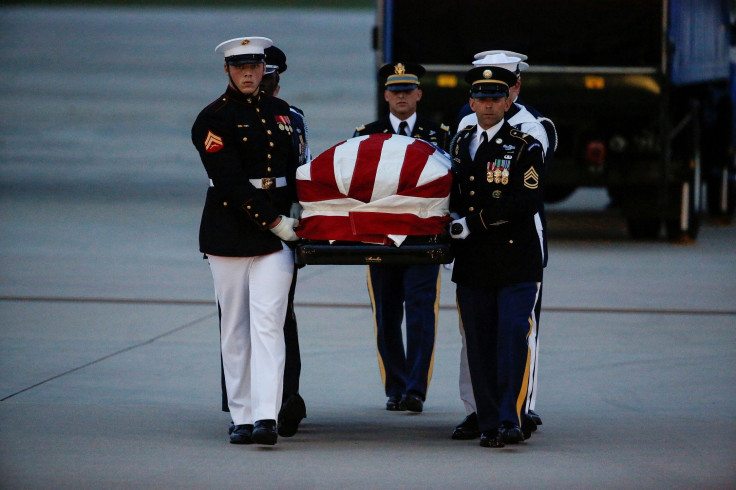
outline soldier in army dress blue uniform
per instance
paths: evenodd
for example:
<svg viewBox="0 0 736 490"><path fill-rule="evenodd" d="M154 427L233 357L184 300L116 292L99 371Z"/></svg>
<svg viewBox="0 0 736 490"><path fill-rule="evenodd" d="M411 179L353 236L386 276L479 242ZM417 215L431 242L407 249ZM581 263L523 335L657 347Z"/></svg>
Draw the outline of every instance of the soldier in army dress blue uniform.
<svg viewBox="0 0 736 490"><path fill-rule="evenodd" d="M422 412L431 376L437 323L440 286L440 265L370 265L368 272L368 286L373 308L379 362L387 400L386 409L392 411L403 411ZM426 70L420 65L411 63L393 63L382 66L378 74L385 82L384 96L389 106L389 114L372 123L356 128L353 137L379 133L400 134L424 140L446 151L450 138L449 127L417 114L417 104L421 99L420 78ZM406 309L406 350L404 346L401 326Z"/></svg>
<svg viewBox="0 0 736 490"><path fill-rule="evenodd" d="M454 179L451 197L451 210L455 218L450 227L455 258L452 279L456 284L457 305L461 323L466 335L469 370L477 407L478 426L481 432L481 447L499 447L524 440L520 425L528 380L526 367L531 355L526 337L532 332L543 266L542 238L534 220L543 200L539 173L543 164L542 147L536 139L510 126L503 116L510 106L509 89L516 81L516 74L501 67L476 67L467 72L466 79L471 85L470 104L478 119L477 125L464 128L455 137L450 147Z"/></svg>

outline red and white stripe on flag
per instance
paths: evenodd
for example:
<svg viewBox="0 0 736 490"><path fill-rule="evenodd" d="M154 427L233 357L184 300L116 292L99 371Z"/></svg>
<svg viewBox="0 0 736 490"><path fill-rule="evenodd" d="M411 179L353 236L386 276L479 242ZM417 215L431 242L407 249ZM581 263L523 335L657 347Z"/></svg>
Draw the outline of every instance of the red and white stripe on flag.
<svg viewBox="0 0 736 490"><path fill-rule="evenodd" d="M383 244L400 244L407 235L431 235L441 233L449 221L449 197L452 179L450 171L451 162L447 154L427 142L404 136L388 134L376 134L353 138L333 146L297 170L297 193L303 209L300 225L296 232L302 239L352 241Z"/></svg>

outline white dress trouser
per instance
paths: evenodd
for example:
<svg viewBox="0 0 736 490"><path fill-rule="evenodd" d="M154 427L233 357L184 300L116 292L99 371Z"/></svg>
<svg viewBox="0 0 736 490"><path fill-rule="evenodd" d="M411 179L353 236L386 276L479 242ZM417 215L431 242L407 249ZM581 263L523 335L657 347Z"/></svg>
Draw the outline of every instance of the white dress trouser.
<svg viewBox="0 0 736 490"><path fill-rule="evenodd" d="M283 250L266 255L250 257L227 257L207 255L213 277L216 299L221 313L221 347L224 375L231 417L235 425L251 424L259 420L276 420L282 401L285 349L283 329L293 271L293 253L284 243Z"/></svg>

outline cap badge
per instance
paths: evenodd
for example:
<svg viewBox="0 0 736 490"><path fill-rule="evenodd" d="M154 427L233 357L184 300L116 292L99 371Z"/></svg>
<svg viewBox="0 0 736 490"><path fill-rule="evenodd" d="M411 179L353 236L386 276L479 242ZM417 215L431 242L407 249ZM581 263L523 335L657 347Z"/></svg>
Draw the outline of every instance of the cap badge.
<svg viewBox="0 0 736 490"><path fill-rule="evenodd" d="M242 45L244 46L250 43L250 40L248 39L244 39L241 44Z"/></svg>
<svg viewBox="0 0 736 490"><path fill-rule="evenodd" d="M486 79L490 79L492 76L493 75L491 70L488 69L483 71L482 76Z"/></svg>
<svg viewBox="0 0 736 490"><path fill-rule="evenodd" d="M406 73L406 71L405 66L401 63L397 63L399 64L395 65L395 74L402 75Z"/></svg>

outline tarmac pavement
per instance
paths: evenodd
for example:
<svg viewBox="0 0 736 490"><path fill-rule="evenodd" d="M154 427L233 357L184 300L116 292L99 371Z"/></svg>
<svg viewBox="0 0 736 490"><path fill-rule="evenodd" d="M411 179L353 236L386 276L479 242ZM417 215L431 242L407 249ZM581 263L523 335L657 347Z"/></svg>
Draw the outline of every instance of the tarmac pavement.
<svg viewBox="0 0 736 490"><path fill-rule="evenodd" d="M271 36L288 55L282 96L306 111L316 154L350 135L353 127L373 119L372 54L369 43L373 12L246 10L65 9L1 7L0 12L0 354L0 488L732 488L736 485L735 352L736 288L736 226L707 222L693 245L628 241L622 224L597 191L581 190L568 202L550 208L550 261L545 277L540 339L540 379L537 409L545 422L529 441L502 449L483 449L474 441L451 441L452 428L465 416L457 387L460 340L449 271L443 271L441 309L432 382L423 414L385 411L363 266L307 266L300 270L296 297L302 359L301 391L309 412L297 435L271 447L230 445L227 436L228 416L220 411L218 327L210 274L197 249L197 231L207 179L188 136L195 114L225 88L214 45L243 33Z"/></svg>

